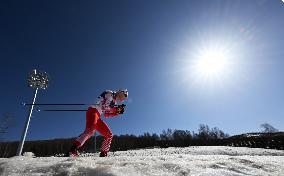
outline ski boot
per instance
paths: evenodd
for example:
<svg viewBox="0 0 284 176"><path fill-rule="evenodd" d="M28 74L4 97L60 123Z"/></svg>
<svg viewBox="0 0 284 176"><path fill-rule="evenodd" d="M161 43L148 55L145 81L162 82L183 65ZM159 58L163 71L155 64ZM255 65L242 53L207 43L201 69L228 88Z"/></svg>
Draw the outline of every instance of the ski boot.
<svg viewBox="0 0 284 176"><path fill-rule="evenodd" d="M102 150L99 156L100 157L107 157L107 152L103 151Z"/></svg>
<svg viewBox="0 0 284 176"><path fill-rule="evenodd" d="M73 144L68 152L64 154L66 155L63 156L68 157L77 157L79 155L78 150L78 148L76 144Z"/></svg>

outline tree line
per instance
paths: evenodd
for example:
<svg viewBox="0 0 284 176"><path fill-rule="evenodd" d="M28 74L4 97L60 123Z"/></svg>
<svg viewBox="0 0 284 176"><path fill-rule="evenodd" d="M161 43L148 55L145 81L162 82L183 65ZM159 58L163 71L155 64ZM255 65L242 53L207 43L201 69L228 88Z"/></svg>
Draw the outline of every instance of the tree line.
<svg viewBox="0 0 284 176"><path fill-rule="evenodd" d="M208 125L201 124L197 132L177 129L173 130L171 129L163 130L161 134L149 133L147 132L141 135L114 135L110 151L119 151L146 148L156 148L177 147L200 146L233 146L269 148L283 150L284 142L284 133L277 130L269 125L264 125L263 133L249 133L230 137L229 135L216 127L210 129ZM43 140L35 141L26 141L22 152L33 152L37 157L52 156L59 156L67 152L75 138L70 138L66 139ZM79 151L82 153L90 153L99 152L100 147L103 140L103 136L92 136ZM10 157L15 156L19 142L0 142L0 157Z"/></svg>
<svg viewBox="0 0 284 176"><path fill-rule="evenodd" d="M210 129L207 125L201 124L197 133L186 130L171 129L163 130L161 134L157 134L153 133L151 134L147 132L142 135L128 135L130 134L122 135L114 135L110 151L118 151L125 150L142 148L163 147L168 147L172 146L177 147L183 147L193 145L209 145L208 141L211 141L228 137L229 135L225 133L221 130L216 127ZM75 138L71 138L67 139L42 140L38 141L26 141L22 152L33 152L37 156L50 156L59 155L64 153L69 150L70 147ZM80 150L80 152L98 152L101 144L104 138L100 135L95 137L91 137ZM15 156L18 145L18 142L2 142L0 145L0 157L8 157Z"/></svg>

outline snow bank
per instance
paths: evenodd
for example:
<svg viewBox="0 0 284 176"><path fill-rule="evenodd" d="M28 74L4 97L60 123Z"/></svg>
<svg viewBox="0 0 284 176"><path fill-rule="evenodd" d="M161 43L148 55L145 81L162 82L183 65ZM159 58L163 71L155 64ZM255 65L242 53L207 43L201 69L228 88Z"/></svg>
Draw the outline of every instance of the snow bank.
<svg viewBox="0 0 284 176"><path fill-rule="evenodd" d="M140 176L144 175L155 176L161 175L165 176L206 175L214 175L218 176L223 175L284 175L284 151L271 150L267 149L261 149L229 147L221 147L196 147L178 148L156 149L148 149L125 151L110 153L110 156L105 158L99 158L97 154L85 154L85 157L72 158L60 157L44 157L34 158L29 155L25 156L8 158L0 158L0 175L19 176L25 175L29 176L50 175L70 175L115 176Z"/></svg>
<svg viewBox="0 0 284 176"><path fill-rule="evenodd" d="M24 155L22 156L29 157L35 157L34 153L30 152L26 152L22 154Z"/></svg>

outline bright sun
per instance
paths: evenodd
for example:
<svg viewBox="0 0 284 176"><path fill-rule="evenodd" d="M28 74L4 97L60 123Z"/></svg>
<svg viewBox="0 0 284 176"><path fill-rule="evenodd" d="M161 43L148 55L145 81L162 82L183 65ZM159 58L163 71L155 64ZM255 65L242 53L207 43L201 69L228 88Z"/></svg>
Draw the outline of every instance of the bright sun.
<svg viewBox="0 0 284 176"><path fill-rule="evenodd" d="M221 81L223 82L229 75L230 72L232 68L229 67L231 67L230 60L231 60L229 52L223 48L219 47L209 47L205 49L200 49L196 54L193 63L191 63L191 69L193 72L195 80L199 80L203 82L207 82L209 81L212 83L216 82Z"/></svg>
<svg viewBox="0 0 284 176"><path fill-rule="evenodd" d="M182 84L193 86L199 88L206 88L204 89L213 88L222 88L227 86L232 85L236 82L236 71L240 72L239 60L240 54L236 53L238 46L227 41L215 40L209 40L206 42L195 43L188 49L184 49L185 53L181 58L178 67L177 72Z"/></svg>
<svg viewBox="0 0 284 176"><path fill-rule="evenodd" d="M197 59L195 64L195 68L198 74L203 77L206 78L220 77L223 74L225 74L225 71L228 66L228 57L227 57L225 52L221 50L213 49L209 49L200 53Z"/></svg>

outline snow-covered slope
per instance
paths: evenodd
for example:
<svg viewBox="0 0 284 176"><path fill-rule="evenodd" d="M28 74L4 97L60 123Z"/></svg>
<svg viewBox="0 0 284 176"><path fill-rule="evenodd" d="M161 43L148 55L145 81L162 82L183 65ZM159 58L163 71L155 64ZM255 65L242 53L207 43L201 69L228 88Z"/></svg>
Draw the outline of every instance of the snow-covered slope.
<svg viewBox="0 0 284 176"><path fill-rule="evenodd" d="M128 176L151 175L173 176L176 175L182 176L189 175L214 175L218 176L223 175L254 175L258 176L263 175L284 175L284 151L275 150L250 148L224 147L217 146L211 147L196 147L178 148L156 149L149 149L125 151L110 153L109 157L104 158L100 158L96 155L86 154L82 157L75 158L57 157L50 157L34 158L31 156L26 156L7 158L0 158L0 175L25 175L29 176L36 175L81 175L104 176Z"/></svg>

